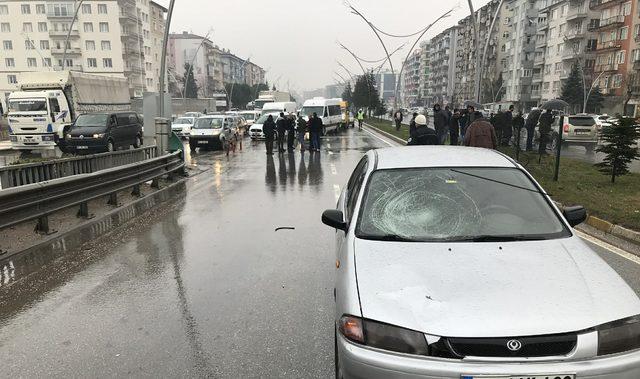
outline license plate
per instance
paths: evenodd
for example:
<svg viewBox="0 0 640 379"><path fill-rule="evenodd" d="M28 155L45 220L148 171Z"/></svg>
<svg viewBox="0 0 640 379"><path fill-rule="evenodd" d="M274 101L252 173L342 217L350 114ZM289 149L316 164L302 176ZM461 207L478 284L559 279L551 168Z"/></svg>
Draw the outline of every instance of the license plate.
<svg viewBox="0 0 640 379"><path fill-rule="evenodd" d="M77 149L82 150L88 149L88 146L77 146Z"/></svg>
<svg viewBox="0 0 640 379"><path fill-rule="evenodd" d="M208 141L204 140L200 140L199 139L198 144L208 144Z"/></svg>
<svg viewBox="0 0 640 379"><path fill-rule="evenodd" d="M590 132L575 132L576 135L590 135Z"/></svg>
<svg viewBox="0 0 640 379"><path fill-rule="evenodd" d="M575 379L577 375L573 374L537 374L535 375L480 375L462 375L460 379Z"/></svg>

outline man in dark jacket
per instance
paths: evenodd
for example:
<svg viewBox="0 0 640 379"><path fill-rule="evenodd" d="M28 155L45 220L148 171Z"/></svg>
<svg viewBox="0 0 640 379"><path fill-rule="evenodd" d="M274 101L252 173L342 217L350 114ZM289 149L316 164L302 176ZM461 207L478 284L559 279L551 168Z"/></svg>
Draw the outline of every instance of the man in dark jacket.
<svg viewBox="0 0 640 379"><path fill-rule="evenodd" d="M265 142L268 155L273 155L274 134L276 126L274 121L272 115L269 115L267 119L263 125L263 133L265 136Z"/></svg>
<svg viewBox="0 0 640 379"><path fill-rule="evenodd" d="M474 121L475 109L475 107L471 105L468 105L466 111L460 120L461 129L461 135L464 141L464 138L466 134L466 130L470 124Z"/></svg>
<svg viewBox="0 0 640 379"><path fill-rule="evenodd" d="M394 118L396 129L396 130L400 130L401 124L403 120L403 114L401 110L397 110L395 114L394 113Z"/></svg>
<svg viewBox="0 0 640 379"><path fill-rule="evenodd" d="M298 115L297 126L297 134L301 152L304 152L305 148L304 143L304 136L307 130L307 123L302 116Z"/></svg>
<svg viewBox="0 0 640 379"><path fill-rule="evenodd" d="M427 118L423 115L418 115L415 120L416 125L416 129L414 133L407 142L407 145L438 145L438 138L436 132L432 129L427 126Z"/></svg>
<svg viewBox="0 0 640 379"><path fill-rule="evenodd" d="M488 148L493 149L497 149L497 139L494 127L491 123L484 119L481 112L476 112L474 121L469 125L465 134L465 139L464 141L466 146Z"/></svg>
<svg viewBox="0 0 640 379"><path fill-rule="evenodd" d="M521 113L518 113L513 119L513 126L515 133L515 145L519 150L521 147L521 141L522 129L524 128L525 122L525 121Z"/></svg>
<svg viewBox="0 0 640 379"><path fill-rule="evenodd" d="M447 114L441 108L439 104L436 103L433 108L434 115L433 116L435 131L438 137L439 143L441 145L443 145L446 139L447 133L448 135L447 126L448 121Z"/></svg>
<svg viewBox="0 0 640 379"><path fill-rule="evenodd" d="M502 143L504 146L508 146L513 135L513 113L514 107L512 104L504 115L504 124L502 134L503 139Z"/></svg>
<svg viewBox="0 0 640 379"><path fill-rule="evenodd" d="M526 151L533 151L533 139L535 131L535 128L538 123L541 114L540 110L537 109L530 112L526 120L525 125L525 129L527 130Z"/></svg>
<svg viewBox="0 0 640 379"><path fill-rule="evenodd" d="M450 144L455 146L459 144L459 139L460 129L459 120L460 122L461 115L458 109L455 109L454 112L449 120L449 128Z"/></svg>
<svg viewBox="0 0 640 379"><path fill-rule="evenodd" d="M411 137L414 133L416 129L416 124L415 120L416 118L419 114L416 112L417 113L413 113L412 119L411 119L409 127L409 134Z"/></svg>
<svg viewBox="0 0 640 379"><path fill-rule="evenodd" d="M296 126L296 122L295 118L293 114L289 114L287 117L287 149L290 154L294 151L295 133Z"/></svg>
<svg viewBox="0 0 640 379"><path fill-rule="evenodd" d="M284 146L284 139L286 131L288 127L288 122L286 118L285 117L283 112L281 112L276 122L277 135L278 151L279 153L283 153L285 151Z"/></svg>
<svg viewBox="0 0 640 379"><path fill-rule="evenodd" d="M551 141L551 133L552 125L555 120L554 116L551 109L547 109L547 111L540 116L539 123L539 131L540 135L539 152L541 155L546 153L547 144Z"/></svg>
<svg viewBox="0 0 640 379"><path fill-rule="evenodd" d="M322 120L318 116L314 111L311 121L310 135L311 139L311 146L310 150L313 151L320 152L320 136L323 126Z"/></svg>

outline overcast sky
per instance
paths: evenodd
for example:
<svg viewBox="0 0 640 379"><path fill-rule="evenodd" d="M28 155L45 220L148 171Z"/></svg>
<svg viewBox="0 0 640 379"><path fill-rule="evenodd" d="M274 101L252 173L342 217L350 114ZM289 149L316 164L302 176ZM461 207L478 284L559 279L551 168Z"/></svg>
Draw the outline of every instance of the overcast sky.
<svg viewBox="0 0 640 379"><path fill-rule="evenodd" d="M251 61L268 70L267 78L271 84L278 79L278 87L285 90L287 86L298 91L313 89L334 83L335 71L347 78L347 73L335 63L340 60L354 75L362 72L355 60L336 44L338 40L364 59L376 60L385 56L381 46L372 31L362 19L350 13L342 0L176 0L171 32L189 31L204 36L210 28L214 30L212 40L221 47L227 48L243 59L251 55ZM457 22L469 14L467 1L435 0L352 0L352 4L380 29L391 34L409 34L425 27L450 8L457 7L452 16L439 22L422 39L427 39ZM386 37L385 42L391 51L407 40L408 45L395 56L394 65L399 65L416 37L402 39ZM473 0L475 8L485 5L489 0ZM168 6L169 0L157 0L161 4Z"/></svg>

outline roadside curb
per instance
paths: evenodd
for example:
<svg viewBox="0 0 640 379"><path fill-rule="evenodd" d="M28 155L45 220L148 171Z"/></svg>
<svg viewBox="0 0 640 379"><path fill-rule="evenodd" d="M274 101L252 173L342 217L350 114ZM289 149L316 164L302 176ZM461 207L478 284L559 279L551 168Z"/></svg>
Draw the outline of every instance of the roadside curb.
<svg viewBox="0 0 640 379"><path fill-rule="evenodd" d="M602 232L628 241L634 244L640 245L640 232L634 231L612 223L594 216L587 216L586 224ZM406 145L406 141L403 141L402 139L382 130L367 123L364 123L365 126L373 131L390 139L402 145ZM558 208L563 208L562 204L556 202ZM587 230L583 230L584 233L590 234Z"/></svg>
<svg viewBox="0 0 640 379"><path fill-rule="evenodd" d="M19 257L33 257L33 259L42 260L52 259L77 248L106 234L150 210L156 206L169 200L185 190L188 178L184 178L163 188L123 206L113 210L100 217L88 221L68 231L52 236L37 244L25 249L0 255L0 262Z"/></svg>
<svg viewBox="0 0 640 379"><path fill-rule="evenodd" d="M363 125L368 128L375 132L384 136L401 145L407 145L406 141L405 141L400 138L382 130L369 124L365 122L364 121Z"/></svg>

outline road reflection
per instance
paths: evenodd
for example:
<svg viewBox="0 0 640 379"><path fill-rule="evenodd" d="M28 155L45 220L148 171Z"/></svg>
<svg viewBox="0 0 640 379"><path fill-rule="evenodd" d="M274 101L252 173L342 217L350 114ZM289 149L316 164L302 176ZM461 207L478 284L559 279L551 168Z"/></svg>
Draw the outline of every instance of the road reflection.
<svg viewBox="0 0 640 379"><path fill-rule="evenodd" d="M317 188L323 183L322 153L295 153L291 154L279 154L277 157L278 162L276 167L274 156L268 155L266 159L265 172L265 182L271 193L275 193L279 188L284 190L288 187L292 187L296 182L296 177L299 186L302 187L308 184Z"/></svg>

